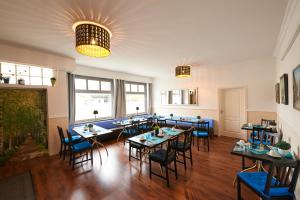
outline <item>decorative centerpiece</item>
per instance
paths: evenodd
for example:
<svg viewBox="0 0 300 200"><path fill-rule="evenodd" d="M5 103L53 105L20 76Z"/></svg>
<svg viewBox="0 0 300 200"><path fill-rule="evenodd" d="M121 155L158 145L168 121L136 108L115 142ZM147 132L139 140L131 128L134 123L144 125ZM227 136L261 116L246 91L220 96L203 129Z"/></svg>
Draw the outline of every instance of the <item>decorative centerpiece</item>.
<svg viewBox="0 0 300 200"><path fill-rule="evenodd" d="M3 76L1 72L0 74L0 84L2 82L3 78Z"/></svg>
<svg viewBox="0 0 300 200"><path fill-rule="evenodd" d="M288 142L282 141L279 142L275 145L278 149L278 153L282 156L286 156L291 150L291 146Z"/></svg>
<svg viewBox="0 0 300 200"><path fill-rule="evenodd" d="M155 113L153 114L154 118L157 114Z"/></svg>
<svg viewBox="0 0 300 200"><path fill-rule="evenodd" d="M171 113L170 116L172 119L174 115Z"/></svg>
<svg viewBox="0 0 300 200"><path fill-rule="evenodd" d="M159 129L161 128L157 125L155 125L153 129L154 129L155 133L155 135L158 135L159 133Z"/></svg>
<svg viewBox="0 0 300 200"><path fill-rule="evenodd" d="M21 85L25 85L25 80L23 78L19 78L18 80L18 84Z"/></svg>
<svg viewBox="0 0 300 200"><path fill-rule="evenodd" d="M199 121L201 118L201 116L198 115L197 118Z"/></svg>
<svg viewBox="0 0 300 200"><path fill-rule="evenodd" d="M94 131L93 130L93 124L88 124L89 133L90 132Z"/></svg>

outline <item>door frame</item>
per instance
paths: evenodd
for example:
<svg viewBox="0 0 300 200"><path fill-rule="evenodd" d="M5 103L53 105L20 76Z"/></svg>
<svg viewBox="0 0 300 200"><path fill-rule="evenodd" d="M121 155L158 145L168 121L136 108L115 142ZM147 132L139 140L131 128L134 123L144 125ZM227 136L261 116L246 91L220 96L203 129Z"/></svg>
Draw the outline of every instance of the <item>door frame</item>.
<svg viewBox="0 0 300 200"><path fill-rule="evenodd" d="M242 109L245 111L241 112L244 114L240 116L240 126L241 126L246 123L247 123L247 118L248 100L248 90L247 86L240 86L238 87L230 87L218 88L218 92L217 90L218 96L218 122L219 120L218 127L218 136L222 135L221 133L223 125L222 114L222 107L223 99L222 94L225 90L234 89L242 89L244 94L244 106ZM245 139L247 138L247 131L241 129L240 132L243 136L240 138Z"/></svg>

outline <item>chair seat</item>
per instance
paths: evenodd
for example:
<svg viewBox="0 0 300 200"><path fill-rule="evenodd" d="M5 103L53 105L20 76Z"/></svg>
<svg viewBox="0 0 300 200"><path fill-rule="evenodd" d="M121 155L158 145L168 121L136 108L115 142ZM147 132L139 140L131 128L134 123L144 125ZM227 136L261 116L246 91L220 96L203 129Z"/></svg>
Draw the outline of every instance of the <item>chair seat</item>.
<svg viewBox="0 0 300 200"><path fill-rule="evenodd" d="M73 135L72 137L72 141L75 142L81 140L82 137L78 135ZM69 142L69 138L64 138L64 141L67 145Z"/></svg>
<svg viewBox="0 0 300 200"><path fill-rule="evenodd" d="M130 147L136 148L137 149L141 149L145 147L143 145L131 142L130 143Z"/></svg>
<svg viewBox="0 0 300 200"><path fill-rule="evenodd" d="M199 137L208 137L209 133L208 135L208 132L204 131L199 131L195 130L197 131L193 131L193 135Z"/></svg>
<svg viewBox="0 0 300 200"><path fill-rule="evenodd" d="M93 148L92 147L92 144L87 141L85 141L72 145L72 150L75 152L83 151L89 149Z"/></svg>
<svg viewBox="0 0 300 200"><path fill-rule="evenodd" d="M164 160L166 156L167 152L165 149L161 149L159 150L154 152L150 154L149 155L149 159L162 164L165 164L169 163L174 160L176 159L175 153L172 154L168 156L168 158L167 163L165 163L165 160Z"/></svg>
<svg viewBox="0 0 300 200"><path fill-rule="evenodd" d="M128 135L135 135L139 134L138 130L134 129L125 129L123 132L123 134Z"/></svg>
<svg viewBox="0 0 300 200"><path fill-rule="evenodd" d="M184 145L184 142L183 141L179 141L177 142L173 142L171 145L172 148L177 150L178 151L187 151L185 150L190 149L191 145L189 144Z"/></svg>
<svg viewBox="0 0 300 200"><path fill-rule="evenodd" d="M143 130L147 130L152 129L152 126L148 124L143 124L142 126L141 124L139 128Z"/></svg>
<svg viewBox="0 0 300 200"><path fill-rule="evenodd" d="M254 190L262 196L266 198L277 197L291 197L294 195L288 191L289 189L288 187L284 187L270 188L269 194L268 195L264 193L264 191L268 174L269 173L263 172L239 172L237 176L245 183ZM276 180L274 177L272 180L272 184L274 184Z"/></svg>

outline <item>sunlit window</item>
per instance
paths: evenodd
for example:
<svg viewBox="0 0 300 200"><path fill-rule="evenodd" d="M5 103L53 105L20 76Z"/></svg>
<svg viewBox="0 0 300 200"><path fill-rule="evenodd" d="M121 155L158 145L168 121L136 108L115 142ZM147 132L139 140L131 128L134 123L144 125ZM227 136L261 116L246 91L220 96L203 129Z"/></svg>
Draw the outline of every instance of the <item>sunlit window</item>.
<svg viewBox="0 0 300 200"><path fill-rule="evenodd" d="M125 82L126 100L126 113L129 114L136 114L137 112L136 108L139 107L138 113L145 113L146 111L146 103L147 99L146 88L145 90L146 86L144 83Z"/></svg>
<svg viewBox="0 0 300 200"><path fill-rule="evenodd" d="M87 121L94 120L95 116L93 113L94 109L98 111L98 114L96 116L97 119L104 118L111 118L113 114L112 112L113 92L112 87L113 89L113 80L109 80L105 79L79 76L75 76L75 121Z"/></svg>
<svg viewBox="0 0 300 200"><path fill-rule="evenodd" d="M14 64L15 63L0 62L0 73L1 73L3 77L9 78L9 84L17 84L19 79L20 80L24 80L26 86L27 85L42 85L51 86L51 83L50 78L53 77L53 69L26 65Z"/></svg>

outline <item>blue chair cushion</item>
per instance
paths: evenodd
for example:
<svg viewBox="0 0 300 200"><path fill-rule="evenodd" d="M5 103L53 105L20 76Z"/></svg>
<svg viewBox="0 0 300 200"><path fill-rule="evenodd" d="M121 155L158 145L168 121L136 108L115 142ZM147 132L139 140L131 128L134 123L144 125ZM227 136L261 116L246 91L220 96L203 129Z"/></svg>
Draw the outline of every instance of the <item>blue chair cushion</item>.
<svg viewBox="0 0 300 200"><path fill-rule="evenodd" d="M199 137L208 137L209 133L204 131L199 131L195 130L194 132L193 130L193 135Z"/></svg>
<svg viewBox="0 0 300 200"><path fill-rule="evenodd" d="M73 142L81 140L82 137L79 135L74 135L73 134L72 139ZM69 138L64 138L64 142L68 144L69 142Z"/></svg>
<svg viewBox="0 0 300 200"><path fill-rule="evenodd" d="M268 141L264 140L263 139L262 144L267 145L271 145L271 141L269 139ZM259 139L254 139L254 144L258 145L259 144L261 143ZM250 138L247 140L251 143L253 143L253 139L251 138Z"/></svg>
<svg viewBox="0 0 300 200"><path fill-rule="evenodd" d="M138 127L143 130L147 130L152 128L152 126L148 124L143 124Z"/></svg>
<svg viewBox="0 0 300 200"><path fill-rule="evenodd" d="M278 197L291 197L294 195L288 191L290 189L287 187L282 187L270 188L269 194L265 194L264 191L268 174L269 173L263 172L240 172L239 174L238 172L238 177L245 183L259 194L260 194L260 196L265 198ZM276 181L276 180L273 176L272 183L273 185Z"/></svg>
<svg viewBox="0 0 300 200"><path fill-rule="evenodd" d="M89 149L93 148L92 147L92 144L87 141L82 141L84 142L77 143L73 145L72 146L72 150L75 152L83 151Z"/></svg>
<svg viewBox="0 0 300 200"><path fill-rule="evenodd" d="M134 135L139 134L138 130L134 129L129 129L131 128L123 130L123 134L128 135Z"/></svg>

